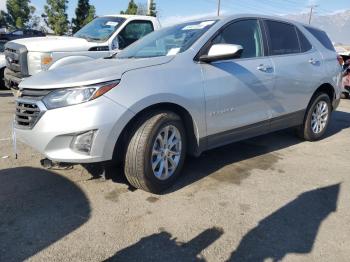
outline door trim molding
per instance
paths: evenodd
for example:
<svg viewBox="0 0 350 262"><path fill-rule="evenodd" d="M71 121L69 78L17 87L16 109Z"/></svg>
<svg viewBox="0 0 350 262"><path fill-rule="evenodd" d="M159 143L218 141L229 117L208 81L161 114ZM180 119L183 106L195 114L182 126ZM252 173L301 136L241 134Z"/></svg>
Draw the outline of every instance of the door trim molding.
<svg viewBox="0 0 350 262"><path fill-rule="evenodd" d="M303 124L304 119L306 110L299 110L299 111L256 123L246 126L226 131L216 134L210 135L204 138L201 138L199 142L199 151L202 152L222 146L243 140L266 134L277 131L297 126Z"/></svg>

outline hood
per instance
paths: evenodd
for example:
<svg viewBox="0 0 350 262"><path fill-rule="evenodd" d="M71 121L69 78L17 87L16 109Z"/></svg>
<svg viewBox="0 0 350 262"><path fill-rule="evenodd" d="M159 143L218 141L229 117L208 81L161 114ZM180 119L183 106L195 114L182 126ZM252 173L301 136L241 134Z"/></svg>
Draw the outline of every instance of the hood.
<svg viewBox="0 0 350 262"><path fill-rule="evenodd" d="M12 42L23 45L27 48L28 51L33 52L61 52L68 51L66 52L87 51L92 47L104 45L103 43L90 42L85 39L81 38L64 36L49 36L45 37L41 37L29 38L19 39Z"/></svg>
<svg viewBox="0 0 350 262"><path fill-rule="evenodd" d="M165 56L161 57L138 59L99 59L83 63L75 64L39 73L24 80L20 83L19 88L40 89L53 89L73 87L90 85L120 79L125 72L142 68L164 64L170 62L175 56Z"/></svg>

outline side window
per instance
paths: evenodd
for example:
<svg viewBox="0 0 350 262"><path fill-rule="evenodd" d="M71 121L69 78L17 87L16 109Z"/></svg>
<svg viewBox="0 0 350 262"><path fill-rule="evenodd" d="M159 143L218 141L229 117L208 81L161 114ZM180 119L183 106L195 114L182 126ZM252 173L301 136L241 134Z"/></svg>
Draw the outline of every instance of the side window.
<svg viewBox="0 0 350 262"><path fill-rule="evenodd" d="M299 53L301 51L298 38L297 33L295 26L287 23L266 20L265 23L267 27L269 42L270 55L281 55Z"/></svg>
<svg viewBox="0 0 350 262"><path fill-rule="evenodd" d="M332 51L335 51L335 49L331 41L326 33L326 32L310 27L304 27L324 46L324 47Z"/></svg>
<svg viewBox="0 0 350 262"><path fill-rule="evenodd" d="M241 45L244 49L241 58L251 58L256 57L263 56L263 51L262 36L260 26L258 20L254 19L246 20L235 22L229 25L214 39L213 44L230 44Z"/></svg>
<svg viewBox="0 0 350 262"><path fill-rule="evenodd" d="M297 30L298 36L301 48L301 52L303 52L303 53L308 51L312 49L312 46L310 42L309 41L302 32L298 29Z"/></svg>
<svg viewBox="0 0 350 262"><path fill-rule="evenodd" d="M144 21L136 20L127 24L117 37L118 39L119 49L123 49L141 38L150 33L154 30L152 22L148 21Z"/></svg>

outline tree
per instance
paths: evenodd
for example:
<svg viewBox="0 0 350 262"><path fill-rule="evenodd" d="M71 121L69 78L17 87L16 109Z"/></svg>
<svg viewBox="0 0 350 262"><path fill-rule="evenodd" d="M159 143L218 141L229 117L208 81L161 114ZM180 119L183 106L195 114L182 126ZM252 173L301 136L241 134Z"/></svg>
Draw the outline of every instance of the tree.
<svg viewBox="0 0 350 262"><path fill-rule="evenodd" d="M134 1L135 0L130 0L130 3L129 1L128 7L126 11L121 11L121 14L136 15L138 10L138 6L137 5Z"/></svg>
<svg viewBox="0 0 350 262"><path fill-rule="evenodd" d="M41 23L41 17L37 16L38 15L33 15L29 21L28 20L27 26L32 29L39 30Z"/></svg>
<svg viewBox="0 0 350 262"><path fill-rule="evenodd" d="M145 3L137 3L138 8L137 11L137 15L147 15L148 13L147 4Z"/></svg>
<svg viewBox="0 0 350 262"><path fill-rule="evenodd" d="M95 8L94 6L89 4L89 0L79 0L78 3L76 10L75 9L76 18L72 19L73 29L73 33L75 33L80 30L80 29L91 21L95 18Z"/></svg>
<svg viewBox="0 0 350 262"><path fill-rule="evenodd" d="M31 18L33 14L35 11L35 7L31 5L30 4L30 0L7 0L6 5L7 10L6 19L7 24L11 27L16 28L24 28Z"/></svg>
<svg viewBox="0 0 350 262"><path fill-rule="evenodd" d="M9 21L8 15L5 11L1 10L0 13L0 28L4 28L5 26L5 29L8 25L8 19Z"/></svg>
<svg viewBox="0 0 350 262"><path fill-rule="evenodd" d="M33 15L29 21L26 25L28 28L40 31L47 33L48 33L48 29L45 25L45 22L42 17L37 15Z"/></svg>
<svg viewBox="0 0 350 262"><path fill-rule="evenodd" d="M65 34L68 30L68 26L69 22L68 21L67 8L68 0L47 0L47 5L44 6L44 12L43 17L46 18L45 21L47 25L51 28L56 35L61 35Z"/></svg>
<svg viewBox="0 0 350 262"><path fill-rule="evenodd" d="M156 4L154 0L150 0L148 15L150 16L157 17L157 13L158 13L156 9Z"/></svg>

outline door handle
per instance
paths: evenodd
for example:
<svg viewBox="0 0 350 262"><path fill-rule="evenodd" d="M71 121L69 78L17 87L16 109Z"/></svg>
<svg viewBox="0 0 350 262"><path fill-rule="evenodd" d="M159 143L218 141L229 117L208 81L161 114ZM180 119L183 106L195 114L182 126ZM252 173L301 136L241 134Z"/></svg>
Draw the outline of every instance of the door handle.
<svg viewBox="0 0 350 262"><path fill-rule="evenodd" d="M312 58L309 60L310 65L311 64L313 65L317 65L321 62Z"/></svg>
<svg viewBox="0 0 350 262"><path fill-rule="evenodd" d="M256 68L260 71L264 72L268 72L274 69L272 68L274 67L267 65L262 64L260 65Z"/></svg>

